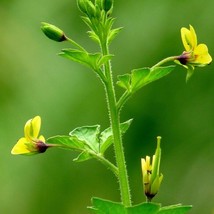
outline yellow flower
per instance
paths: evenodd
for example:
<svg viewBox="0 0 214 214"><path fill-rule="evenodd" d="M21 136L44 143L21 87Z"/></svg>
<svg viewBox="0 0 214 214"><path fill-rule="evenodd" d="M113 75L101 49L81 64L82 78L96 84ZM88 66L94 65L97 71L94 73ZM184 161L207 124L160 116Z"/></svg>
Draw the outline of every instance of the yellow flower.
<svg viewBox="0 0 214 214"><path fill-rule="evenodd" d="M155 153L155 155L153 155L152 164L150 164L150 157L148 156L146 156L145 160L143 157L141 160L141 165L142 169L143 179L144 192L146 196L148 201L151 201L154 196L156 195L159 190L163 178L163 174L159 174L160 161L161 157L161 152L160 143L161 137L157 137L157 147Z"/></svg>
<svg viewBox="0 0 214 214"><path fill-rule="evenodd" d="M46 150L49 146L46 144L45 143L45 138L41 135L39 136L40 129L41 125L41 118L38 116L37 116L32 119L28 120L24 128L24 137L20 138L13 148L11 152L11 154L17 155L20 154L25 154L27 155L41 153L45 152Z"/></svg>
<svg viewBox="0 0 214 214"><path fill-rule="evenodd" d="M187 81L193 73L194 69L195 66L202 67L207 65L211 63L212 59L212 58L208 52L208 47L204 44L197 44L197 36L193 27L190 24L190 29L189 29L182 27L181 30L181 37L185 50L181 55L176 58L176 62L188 69L187 77Z"/></svg>

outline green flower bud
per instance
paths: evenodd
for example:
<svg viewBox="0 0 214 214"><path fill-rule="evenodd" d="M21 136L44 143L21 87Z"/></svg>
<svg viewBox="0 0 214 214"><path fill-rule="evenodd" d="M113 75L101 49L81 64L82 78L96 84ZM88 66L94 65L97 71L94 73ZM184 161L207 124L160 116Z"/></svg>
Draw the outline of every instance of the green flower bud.
<svg viewBox="0 0 214 214"><path fill-rule="evenodd" d="M48 23L42 22L41 25L42 23L41 29L46 36L50 39L58 42L66 41L67 39L63 31L57 27L53 25Z"/></svg>
<svg viewBox="0 0 214 214"><path fill-rule="evenodd" d="M99 20L101 16L101 12L102 12L98 5L95 5L95 9L96 9L95 13L95 17Z"/></svg>
<svg viewBox="0 0 214 214"><path fill-rule="evenodd" d="M113 0L103 0L103 8L106 12L110 11L113 7Z"/></svg>
<svg viewBox="0 0 214 214"><path fill-rule="evenodd" d="M87 1L86 10L87 10L87 14L89 18L94 17L95 17L96 11L95 5L90 1Z"/></svg>
<svg viewBox="0 0 214 214"><path fill-rule="evenodd" d="M98 6L101 11L103 8L103 0L95 0L95 6Z"/></svg>
<svg viewBox="0 0 214 214"><path fill-rule="evenodd" d="M87 14L87 8L86 10L87 0L78 0L77 3L79 10L84 13Z"/></svg>

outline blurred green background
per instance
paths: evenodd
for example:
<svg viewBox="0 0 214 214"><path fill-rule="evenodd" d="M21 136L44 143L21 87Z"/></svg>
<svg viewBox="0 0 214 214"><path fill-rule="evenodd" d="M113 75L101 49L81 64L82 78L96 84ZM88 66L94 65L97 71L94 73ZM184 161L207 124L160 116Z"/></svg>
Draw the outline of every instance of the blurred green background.
<svg viewBox="0 0 214 214"><path fill-rule="evenodd" d="M23 128L26 121L39 114L42 118L42 134L47 137L59 134L66 134L76 126L101 124L103 129L109 126L103 88L95 75L85 67L55 55L63 48L70 46L66 43L60 44L48 40L42 33L40 29L40 22L45 21L56 25L63 29L70 37L84 45L91 51L98 50L95 44L88 39L86 32L88 30L81 20L75 1L67 0L62 1L46 0L29 1L25 0L0 0L0 6L0 170L0 213L7 214L80 214L88 213L86 207L91 205L90 198L96 196L116 201L120 200L117 181L111 173L105 167L95 160L82 163L73 163L72 160L77 154L62 150L50 150L44 154L31 157L13 156L9 152L16 142L23 134ZM214 111L214 79L213 64L203 69L197 69L194 75L186 85L185 80L186 70L178 66L172 74L146 87L135 95L125 106L121 117L123 121L134 117L134 122L124 138L125 149L133 201L135 205L144 200L141 178L140 157L153 154L156 144L156 136L161 134L163 152L161 170L164 175L164 180L160 192L154 201L166 205L179 203L195 205L190 214L214 214L214 148ZM131 1L115 0L114 15L116 19L115 26L124 28L112 45L111 52L116 55L112 61L115 75L126 73L135 68L153 65L164 57L180 54L183 50L180 34L180 28L192 24L196 30L199 42L203 42L208 45L210 54L214 57L214 14L214 1L210 0L198 1L193 0ZM115 160L111 148L107 153L110 159ZM117 88L117 94L121 94L122 90Z"/></svg>

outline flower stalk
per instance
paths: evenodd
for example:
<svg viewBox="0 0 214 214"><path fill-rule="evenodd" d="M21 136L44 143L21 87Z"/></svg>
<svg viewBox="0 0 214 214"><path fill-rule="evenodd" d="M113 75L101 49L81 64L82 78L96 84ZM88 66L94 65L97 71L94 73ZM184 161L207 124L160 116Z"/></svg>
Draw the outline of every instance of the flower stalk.
<svg viewBox="0 0 214 214"><path fill-rule="evenodd" d="M179 57L177 56L171 56L169 57L168 57L162 60L153 66L152 65L151 70L157 67L159 67L164 64L169 62L174 61Z"/></svg>

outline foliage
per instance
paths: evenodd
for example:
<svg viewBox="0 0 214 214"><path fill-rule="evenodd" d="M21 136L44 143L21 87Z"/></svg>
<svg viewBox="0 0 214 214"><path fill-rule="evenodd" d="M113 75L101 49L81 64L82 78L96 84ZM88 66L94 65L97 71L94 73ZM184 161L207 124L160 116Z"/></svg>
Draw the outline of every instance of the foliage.
<svg viewBox="0 0 214 214"><path fill-rule="evenodd" d="M159 204L153 203L144 203L146 202L130 207L125 207L120 203L118 203L98 198L93 198L92 201L93 206L89 208L94 211L93 212L93 213L98 214L141 214L139 213L146 214L184 214L188 212L191 208L191 206L183 206L179 204L177 205L167 206L163 207Z"/></svg>

